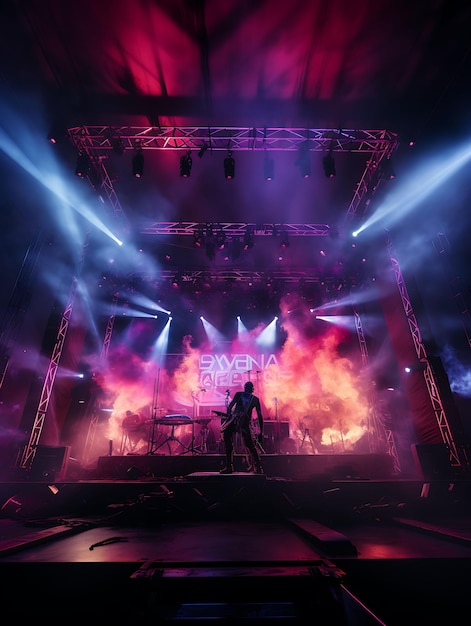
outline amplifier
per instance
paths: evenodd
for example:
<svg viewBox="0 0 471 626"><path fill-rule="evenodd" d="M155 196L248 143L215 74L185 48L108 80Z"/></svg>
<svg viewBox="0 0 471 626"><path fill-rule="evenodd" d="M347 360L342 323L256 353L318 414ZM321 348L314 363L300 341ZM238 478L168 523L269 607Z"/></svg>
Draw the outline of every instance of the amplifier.
<svg viewBox="0 0 471 626"><path fill-rule="evenodd" d="M66 475L70 454L70 446L61 446L57 447L42 445L38 445L36 451L31 468L30 475L33 480L59 481L64 479Z"/></svg>
<svg viewBox="0 0 471 626"><path fill-rule="evenodd" d="M264 436L268 437L272 437L280 439L289 438L289 421L270 421L264 420Z"/></svg>
<svg viewBox="0 0 471 626"><path fill-rule="evenodd" d="M263 446L266 453L280 453L281 449L281 442L289 440L289 422L285 421L264 421L263 440Z"/></svg>

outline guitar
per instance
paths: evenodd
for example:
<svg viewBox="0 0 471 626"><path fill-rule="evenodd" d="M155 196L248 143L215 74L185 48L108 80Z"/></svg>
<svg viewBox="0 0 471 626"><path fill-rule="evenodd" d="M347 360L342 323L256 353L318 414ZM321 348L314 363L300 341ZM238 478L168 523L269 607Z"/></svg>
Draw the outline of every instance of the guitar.
<svg viewBox="0 0 471 626"><path fill-rule="evenodd" d="M220 411L212 410L212 414L213 413L219 417L223 418L227 418L225 419L221 419L221 432L223 432L227 427L230 424L237 418L237 414L231 414L225 413Z"/></svg>
<svg viewBox="0 0 471 626"><path fill-rule="evenodd" d="M261 440L261 434L259 428L258 429L250 422L250 431L254 444L259 450L261 452L265 455L265 451L262 445ZM229 424L233 422L238 416L238 414L234 414L230 415L226 413L220 411L212 410L212 413L222 418L227 418L226 420L221 422L221 433L225 430Z"/></svg>
<svg viewBox="0 0 471 626"><path fill-rule="evenodd" d="M237 412L230 414L214 410L212 412L223 419L221 421L221 432L223 432L229 425L235 421L240 419L246 417L246 413L239 413Z"/></svg>

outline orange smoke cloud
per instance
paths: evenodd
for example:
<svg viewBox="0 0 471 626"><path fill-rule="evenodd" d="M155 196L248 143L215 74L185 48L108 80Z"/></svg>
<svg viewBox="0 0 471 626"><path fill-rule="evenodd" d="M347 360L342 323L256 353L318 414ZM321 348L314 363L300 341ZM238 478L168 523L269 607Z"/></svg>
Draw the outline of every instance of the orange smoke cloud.
<svg viewBox="0 0 471 626"><path fill-rule="evenodd" d="M290 435L297 440L298 447L308 431L317 451L322 446L330 446L333 451L348 450L366 434L368 419L368 394L357 363L350 358L340 355L339 349L348 337L348 332L335 326L329 326L323 335L313 335L313 319L307 309L300 309L295 317L290 314L294 303L282 301L283 326L288 336L278 358L280 374L273 373L266 380L263 398L265 403L273 396L277 397L279 417L290 421Z"/></svg>

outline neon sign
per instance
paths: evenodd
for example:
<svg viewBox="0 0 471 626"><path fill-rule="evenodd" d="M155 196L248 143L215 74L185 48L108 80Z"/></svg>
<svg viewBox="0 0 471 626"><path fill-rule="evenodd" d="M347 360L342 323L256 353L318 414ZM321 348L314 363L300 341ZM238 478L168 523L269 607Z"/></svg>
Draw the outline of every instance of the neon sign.
<svg viewBox="0 0 471 626"><path fill-rule="evenodd" d="M240 386L243 381L246 380L246 375L253 371L261 373L273 366L277 368L279 367L277 359L275 354L266 355L262 354L255 356L248 354L233 354L229 355L221 354L203 354L200 358L200 382L205 388L230 387Z"/></svg>

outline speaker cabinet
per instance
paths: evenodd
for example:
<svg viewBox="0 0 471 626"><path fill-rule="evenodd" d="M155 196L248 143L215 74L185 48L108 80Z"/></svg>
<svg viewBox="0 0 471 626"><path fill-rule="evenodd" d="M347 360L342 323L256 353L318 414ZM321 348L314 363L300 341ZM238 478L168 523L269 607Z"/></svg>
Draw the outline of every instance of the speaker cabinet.
<svg viewBox="0 0 471 626"><path fill-rule="evenodd" d="M30 476L33 480L42 481L54 481L64 479L67 471L67 467L70 455L70 446L63 446L59 447L39 445L36 450L31 469Z"/></svg>
<svg viewBox="0 0 471 626"><path fill-rule="evenodd" d="M411 446L413 458L421 479L428 481L431 480L446 480L452 478L453 474L449 452L445 444L414 444Z"/></svg>
<svg viewBox="0 0 471 626"><path fill-rule="evenodd" d="M285 421L270 421L264 420L263 443L264 448L267 453L279 453L283 442L289 439L289 422Z"/></svg>

